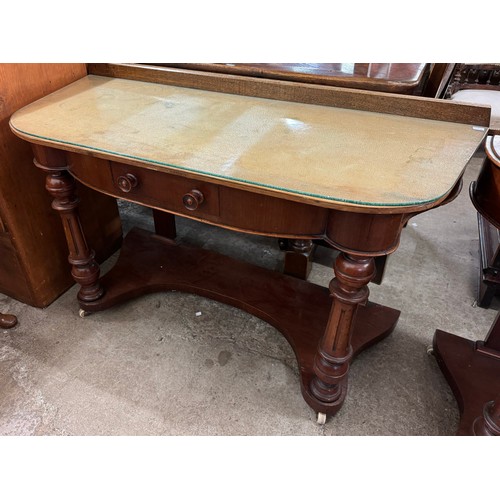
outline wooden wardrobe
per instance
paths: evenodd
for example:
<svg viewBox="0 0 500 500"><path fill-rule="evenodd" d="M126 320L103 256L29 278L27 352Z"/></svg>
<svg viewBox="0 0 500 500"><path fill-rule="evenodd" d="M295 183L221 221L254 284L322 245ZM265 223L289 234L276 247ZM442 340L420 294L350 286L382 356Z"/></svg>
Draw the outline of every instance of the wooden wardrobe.
<svg viewBox="0 0 500 500"><path fill-rule="evenodd" d="M33 155L30 146L16 137L9 128L9 117L18 109L86 75L88 70L85 64L37 64L0 64L0 292L27 304L37 307L47 306L74 284L70 271L67 245L59 216L51 207L52 198L45 190L43 173L32 164ZM121 245L122 231L116 200L79 185L78 192L81 199L82 222L91 247L95 249L97 260L101 262L110 256Z"/></svg>

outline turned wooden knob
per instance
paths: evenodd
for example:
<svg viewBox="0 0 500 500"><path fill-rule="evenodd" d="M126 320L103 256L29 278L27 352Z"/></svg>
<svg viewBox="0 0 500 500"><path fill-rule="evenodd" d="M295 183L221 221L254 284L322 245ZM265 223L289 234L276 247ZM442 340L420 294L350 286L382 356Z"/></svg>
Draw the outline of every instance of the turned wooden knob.
<svg viewBox="0 0 500 500"><path fill-rule="evenodd" d="M129 192L138 185L138 180L136 176L132 174L128 173L126 174L118 177L117 181L118 187L121 191L127 193Z"/></svg>
<svg viewBox="0 0 500 500"><path fill-rule="evenodd" d="M196 210L204 201L204 197L202 192L196 189L193 189L188 193L184 195L182 200L185 208L192 211Z"/></svg>

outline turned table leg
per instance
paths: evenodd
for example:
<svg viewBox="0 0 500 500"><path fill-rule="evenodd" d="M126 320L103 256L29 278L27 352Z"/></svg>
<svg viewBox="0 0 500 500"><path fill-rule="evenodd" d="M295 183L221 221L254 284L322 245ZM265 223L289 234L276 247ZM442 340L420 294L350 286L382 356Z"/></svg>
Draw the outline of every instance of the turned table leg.
<svg viewBox="0 0 500 500"><path fill-rule="evenodd" d="M95 260L95 252L88 247L82 228L77 208L80 202L76 194L76 182L68 172L64 152L38 146L34 146L35 159L34 164L47 173L46 182L46 188L54 198L52 206L60 215L69 249L69 262L72 266L72 275L74 279L81 287L78 293L78 298L81 303L91 302L97 300L104 294L104 290L99 282L100 267Z"/></svg>
<svg viewBox="0 0 500 500"><path fill-rule="evenodd" d="M334 265L335 277L331 282L329 287L333 302L326 330L319 344L313 367L315 375L311 381L310 388L311 395L324 407L328 409L327 413L331 415L339 410L345 398L347 387L347 377L350 363L353 353L351 339L354 321L357 309L360 304L366 304L369 293L367 285L375 274L374 260L370 257L358 257L342 253L337 258Z"/></svg>

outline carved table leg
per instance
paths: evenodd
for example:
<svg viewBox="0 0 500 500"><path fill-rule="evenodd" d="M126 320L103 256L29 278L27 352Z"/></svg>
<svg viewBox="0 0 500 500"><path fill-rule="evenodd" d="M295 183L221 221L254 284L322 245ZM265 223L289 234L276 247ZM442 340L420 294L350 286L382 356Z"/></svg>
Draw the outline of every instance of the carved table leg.
<svg viewBox="0 0 500 500"><path fill-rule="evenodd" d="M17 323L17 317L13 315L0 313L0 328L2 328L6 329L14 327Z"/></svg>
<svg viewBox="0 0 500 500"><path fill-rule="evenodd" d="M330 284L330 293L333 299L333 303L325 332L320 342L313 366L315 377L311 380L310 393L323 407L328 409L325 413L332 415L339 410L345 398L347 387L347 376L353 352L351 344L351 338L356 312L359 305L366 304L369 293L367 285L375 274L374 258L358 257L341 253L337 258L334 265L335 277Z"/></svg>
<svg viewBox="0 0 500 500"><path fill-rule="evenodd" d="M72 266L72 275L74 279L81 287L78 293L79 303L85 303L97 300L105 293L99 282L100 268L94 258L96 253L88 247L82 228L77 208L80 201L76 195L76 182L68 172L64 154L60 151L34 146L35 159L34 164L47 173L46 182L46 188L54 198L51 206L60 214L69 250L69 261Z"/></svg>
<svg viewBox="0 0 500 500"><path fill-rule="evenodd" d="M304 239L296 239L294 240L288 240L286 248L284 264L284 273L288 275L297 277L301 279L307 279L311 268L311 262L313 253L315 248L312 240Z"/></svg>

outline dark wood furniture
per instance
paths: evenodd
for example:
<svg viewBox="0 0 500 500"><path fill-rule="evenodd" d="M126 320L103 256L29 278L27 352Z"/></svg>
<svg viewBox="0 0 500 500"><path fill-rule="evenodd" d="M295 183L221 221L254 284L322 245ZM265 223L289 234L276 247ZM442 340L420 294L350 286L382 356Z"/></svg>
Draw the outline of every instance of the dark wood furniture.
<svg viewBox="0 0 500 500"><path fill-rule="evenodd" d="M87 71L85 64L0 64L0 292L32 306L45 307L70 287L73 283L67 258L67 246L64 234L56 214L50 209L50 196L43 187L43 174L33 173L31 147L11 132L8 122L11 115L21 107L54 91L86 75ZM79 190L82 210L82 222L88 238L96 252L96 258L101 262L118 248L121 241L121 224L115 200L82 186Z"/></svg>
<svg viewBox="0 0 500 500"><path fill-rule="evenodd" d="M436 330L433 343L433 350L437 360L458 402L460 413L460 422L456 433L460 435L500 435L500 314L499 314L484 341L474 342L440 330ZM500 228L500 136L491 136L487 138L486 149L487 158L476 182L471 184L470 193L473 204L483 218L493 224L496 228Z"/></svg>
<svg viewBox="0 0 500 500"><path fill-rule="evenodd" d="M10 122L13 132L33 145L36 166L47 175L46 184L66 231L75 281L81 285L77 298L83 311L97 312L147 292L173 289L199 294L243 309L272 324L287 338L297 357L303 398L317 413L320 422L340 409L346 396L349 365L357 353L388 335L394 329L400 311L370 302L367 285L375 272L374 257L395 252L403 225L414 215L451 201L459 193L464 166L484 138L490 110L436 100L289 82L184 70L150 68L133 65L106 65L98 69L102 76L92 75L15 113ZM136 229L127 234L116 266L102 278L79 222L74 178L104 193L167 212L243 232L295 239L322 239L341 252L334 264L335 277L327 288L200 249L180 245L163 236Z"/></svg>
<svg viewBox="0 0 500 500"><path fill-rule="evenodd" d="M445 93L445 97L456 101L486 105L491 107L492 111L490 129L494 132L500 132L500 64L473 64L459 63L454 66L451 78ZM477 298L477 304L482 307L488 308L492 299L500 290L500 233L497 227L486 219L479 211L478 218L480 257L479 284Z"/></svg>

